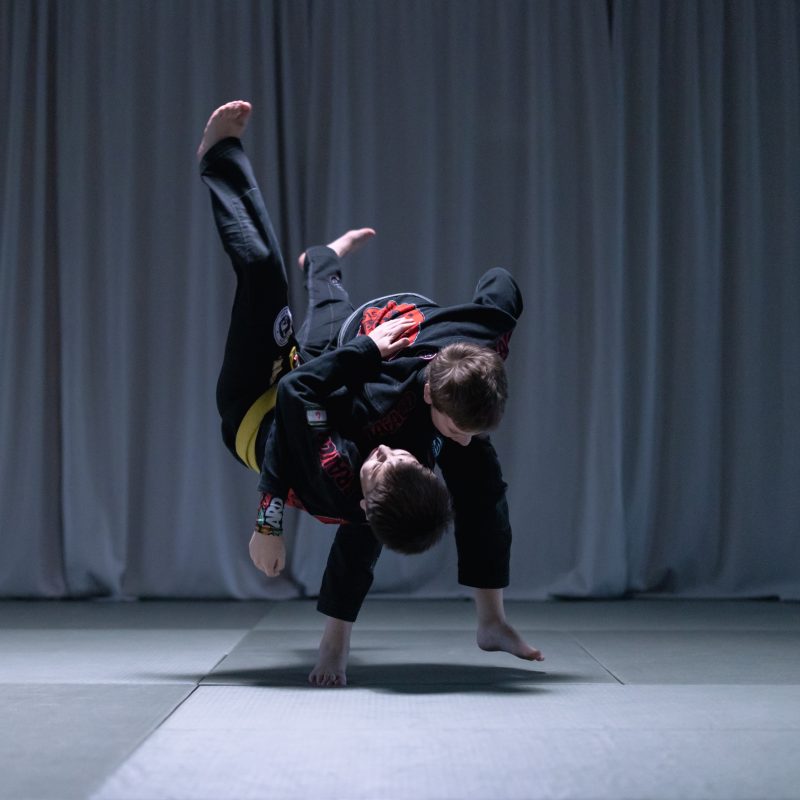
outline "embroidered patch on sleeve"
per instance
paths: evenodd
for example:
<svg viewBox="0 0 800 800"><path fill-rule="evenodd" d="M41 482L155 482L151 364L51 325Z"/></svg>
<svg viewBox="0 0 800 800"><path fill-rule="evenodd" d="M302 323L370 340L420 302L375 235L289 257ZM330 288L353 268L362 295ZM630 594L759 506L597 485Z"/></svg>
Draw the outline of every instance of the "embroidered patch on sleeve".
<svg viewBox="0 0 800 800"><path fill-rule="evenodd" d="M307 408L306 413L307 421L310 426L314 428L322 428L327 427L327 414L325 409L321 408Z"/></svg>
<svg viewBox="0 0 800 800"><path fill-rule="evenodd" d="M278 314L273 324L273 336L277 345L281 347L285 346L292 334L292 317L290 309L287 305Z"/></svg>

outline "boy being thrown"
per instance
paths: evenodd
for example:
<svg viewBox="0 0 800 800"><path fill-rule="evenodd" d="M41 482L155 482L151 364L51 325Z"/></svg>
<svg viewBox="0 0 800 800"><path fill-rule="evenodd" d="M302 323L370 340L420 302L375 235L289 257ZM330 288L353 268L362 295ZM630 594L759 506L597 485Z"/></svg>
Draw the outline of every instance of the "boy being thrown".
<svg viewBox="0 0 800 800"><path fill-rule="evenodd" d="M502 360L485 345L504 349L522 306L516 285L505 270L492 270L481 279L472 303L443 310L419 294L394 296L354 311L341 284L339 260L375 234L369 229L350 231L327 247L312 248L302 257L309 294L309 313L296 341L293 337L283 262L261 196L239 140L251 112L250 104L238 100L218 108L211 116L198 151L202 177L210 189L216 225L237 274L237 287L217 394L224 442L239 461L261 472L262 501L250 548L254 563L271 576L283 568L283 541L278 534L283 501L302 507L317 517L340 523L325 572L317 608L328 616L318 662L308 678L315 685L345 685L351 627L370 585L382 543L401 552L421 552L440 538L449 518L447 493L429 469L437 459L452 495L460 582L475 588L479 646L488 650L504 650L531 661L543 658L505 620L501 592L507 584L510 540L505 490L496 456L487 437L472 435L495 426L502 413L506 389Z"/></svg>

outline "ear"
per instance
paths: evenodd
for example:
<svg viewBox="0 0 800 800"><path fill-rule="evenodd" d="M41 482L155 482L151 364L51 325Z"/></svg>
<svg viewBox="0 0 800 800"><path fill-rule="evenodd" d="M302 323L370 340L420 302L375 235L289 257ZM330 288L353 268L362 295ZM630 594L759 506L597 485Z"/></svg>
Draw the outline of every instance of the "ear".
<svg viewBox="0 0 800 800"><path fill-rule="evenodd" d="M360 506L365 513L366 513L367 508L365 499L362 498L362 499L359 503Z"/></svg>
<svg viewBox="0 0 800 800"><path fill-rule="evenodd" d="M423 399L428 405L432 405L429 382L425 382L423 390Z"/></svg>

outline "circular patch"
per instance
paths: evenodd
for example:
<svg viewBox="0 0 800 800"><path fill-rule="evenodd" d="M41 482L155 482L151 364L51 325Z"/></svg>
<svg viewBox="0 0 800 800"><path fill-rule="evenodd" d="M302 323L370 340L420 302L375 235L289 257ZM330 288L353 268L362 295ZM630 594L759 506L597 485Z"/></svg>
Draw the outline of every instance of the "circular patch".
<svg viewBox="0 0 800 800"><path fill-rule="evenodd" d="M286 345L292 333L292 317L290 309L287 305L280 311L275 320L273 327L273 337L280 348Z"/></svg>

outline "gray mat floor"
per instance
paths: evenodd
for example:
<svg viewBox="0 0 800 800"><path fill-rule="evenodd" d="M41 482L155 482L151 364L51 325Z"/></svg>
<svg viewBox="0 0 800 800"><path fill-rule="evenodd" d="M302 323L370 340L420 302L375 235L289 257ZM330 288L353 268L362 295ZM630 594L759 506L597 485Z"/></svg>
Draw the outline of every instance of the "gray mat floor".
<svg viewBox="0 0 800 800"><path fill-rule="evenodd" d="M0 797L4 800L300 800L516 800L540 798L681 798L745 798L759 800L800 798L800 603L629 600L615 602L507 603L508 617L547 658L535 665L474 647L474 607L467 601L373 601L366 604L354 634L347 689L316 689L305 684L324 621L311 602L0 602Z"/></svg>

